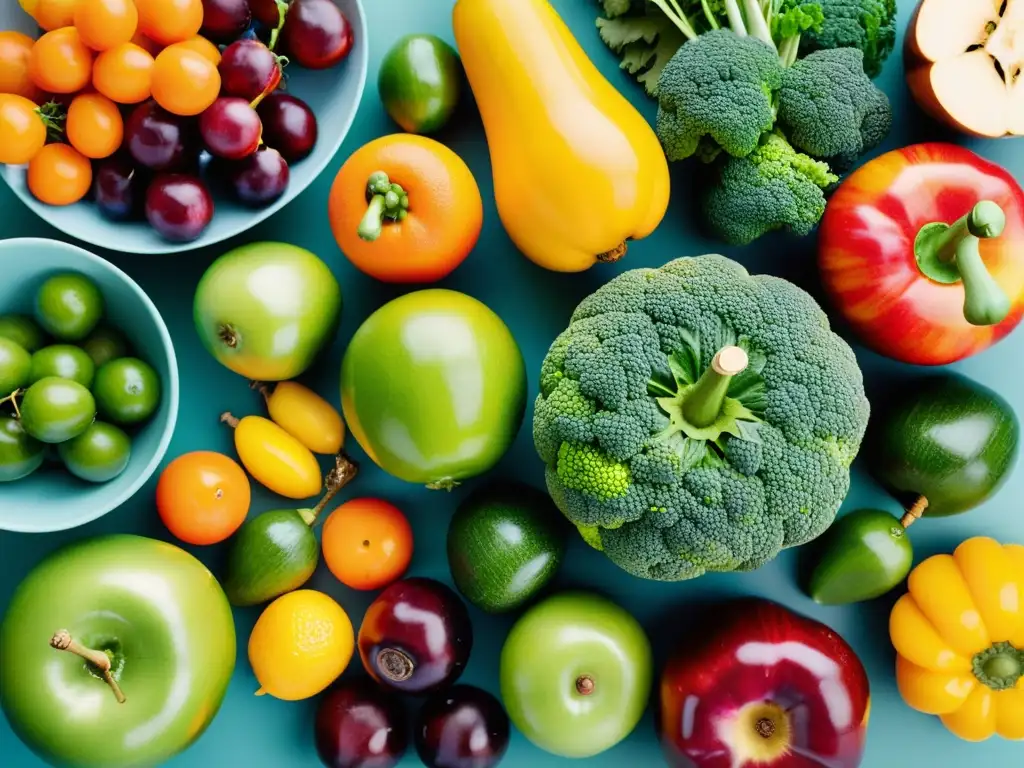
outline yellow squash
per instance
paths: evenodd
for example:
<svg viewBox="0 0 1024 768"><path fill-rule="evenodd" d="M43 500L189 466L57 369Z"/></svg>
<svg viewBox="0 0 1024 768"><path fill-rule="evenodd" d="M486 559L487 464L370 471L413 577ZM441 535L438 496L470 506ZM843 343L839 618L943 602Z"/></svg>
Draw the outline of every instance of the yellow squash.
<svg viewBox="0 0 1024 768"><path fill-rule="evenodd" d="M269 416L272 420L314 453L321 454L336 454L340 452L344 442L345 428L341 417L337 410L315 392L304 385L291 381L284 381L276 384L273 388L259 387L265 398Z"/></svg>
<svg viewBox="0 0 1024 768"><path fill-rule="evenodd" d="M655 133L640 113L602 76L547 0L456 0L453 21L456 44L483 121L491 159L496 202L501 221L517 248L538 265L557 272L582 272L598 261L615 261L625 253L628 239L638 240L652 233L666 214L670 185L667 161Z"/></svg>
<svg viewBox="0 0 1024 768"><path fill-rule="evenodd" d="M238 419L229 413L223 413L220 420L234 429L234 442L240 461L253 478L277 495L293 499L308 499L320 493L323 485L323 480L319 464L311 451L297 439L271 420L258 416L251 415Z"/></svg>

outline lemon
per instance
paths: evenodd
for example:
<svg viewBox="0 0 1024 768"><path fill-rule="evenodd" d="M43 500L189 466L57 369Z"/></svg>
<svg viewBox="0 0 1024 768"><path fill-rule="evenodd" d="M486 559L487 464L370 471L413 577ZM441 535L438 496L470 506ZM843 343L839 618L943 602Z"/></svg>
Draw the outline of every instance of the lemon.
<svg viewBox="0 0 1024 768"><path fill-rule="evenodd" d="M260 687L256 695L268 694L279 699L291 701L309 698L321 692L340 676L347 666L354 652L354 633L352 623L343 608L329 596L313 590L298 590L279 597L266 608L257 621L250 636L248 648L249 660Z"/></svg>

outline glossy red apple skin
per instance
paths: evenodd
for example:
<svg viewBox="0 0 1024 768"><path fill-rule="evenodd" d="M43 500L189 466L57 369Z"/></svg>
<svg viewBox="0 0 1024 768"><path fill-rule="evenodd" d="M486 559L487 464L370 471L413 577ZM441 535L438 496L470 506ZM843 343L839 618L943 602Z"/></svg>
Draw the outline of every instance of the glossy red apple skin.
<svg viewBox="0 0 1024 768"><path fill-rule="evenodd" d="M749 597L717 606L710 620L693 629L674 650L661 676L657 726L668 765L678 768L784 768L855 768L861 765L870 705L869 682L862 664L848 643L828 626L772 602ZM788 711L792 749L769 764L737 759L726 728L715 727L745 706L770 701Z"/></svg>

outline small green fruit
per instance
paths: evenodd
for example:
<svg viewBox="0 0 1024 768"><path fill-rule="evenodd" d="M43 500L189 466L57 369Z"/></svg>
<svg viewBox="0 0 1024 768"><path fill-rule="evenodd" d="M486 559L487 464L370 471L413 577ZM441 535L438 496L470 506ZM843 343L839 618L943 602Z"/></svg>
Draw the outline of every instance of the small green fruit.
<svg viewBox="0 0 1024 768"><path fill-rule="evenodd" d="M0 398L4 398L30 382L31 364L31 355L20 345L9 339L0 337Z"/></svg>
<svg viewBox="0 0 1024 768"><path fill-rule="evenodd" d="M31 474L41 466L45 456L44 445L29 435L18 419L0 416L0 482L9 482L19 480Z"/></svg>
<svg viewBox="0 0 1024 768"><path fill-rule="evenodd" d="M385 55L378 75L378 89L381 100L390 117L407 133L430 134L440 130L449 120L459 101L463 74L459 57L453 48L437 36L428 34L411 34L399 39Z"/></svg>
<svg viewBox="0 0 1024 768"><path fill-rule="evenodd" d="M312 514L307 510L290 509L265 512L246 522L232 539L227 559L227 574L223 584L231 605L242 607L264 603L302 586L312 577L319 560L319 544L307 520L312 520Z"/></svg>
<svg viewBox="0 0 1024 768"><path fill-rule="evenodd" d="M110 361L119 358L128 356L131 351L130 344L124 334L116 328L105 323L100 323L94 331L82 342L81 347L90 357L97 368Z"/></svg>
<svg viewBox="0 0 1024 768"><path fill-rule="evenodd" d="M26 391L20 403L21 421L26 431L33 437L45 443L61 443L82 433L94 420L96 413L94 398L87 388L76 382L55 377L47 377L31 385Z"/></svg>
<svg viewBox="0 0 1024 768"><path fill-rule="evenodd" d="M10 339L31 354L40 348L45 344L45 335L41 328L29 316L14 314L0 316L0 338Z"/></svg>
<svg viewBox="0 0 1024 768"><path fill-rule="evenodd" d="M84 275L73 273L61 273L48 278L40 288L36 299L35 316L40 325L57 339L74 342L84 339L97 325L105 312L105 302L96 284Z"/></svg>
<svg viewBox="0 0 1024 768"><path fill-rule="evenodd" d="M125 425L138 424L150 418L159 405L161 397L161 382L155 370L145 362L136 358L119 358L103 364L96 373L93 389L100 414L114 423Z"/></svg>
<svg viewBox="0 0 1024 768"><path fill-rule="evenodd" d="M31 371L29 383L33 383L47 377L56 377L72 380L87 388L91 387L95 373L95 366L89 355L79 347L66 344L56 344L41 348L33 354L31 360Z"/></svg>
<svg viewBox="0 0 1024 768"><path fill-rule="evenodd" d="M108 482L121 474L128 466L131 454L131 441L127 434L116 426L102 422L96 421L81 434L63 443L58 446L59 455L65 467L75 476L88 482L99 483Z"/></svg>

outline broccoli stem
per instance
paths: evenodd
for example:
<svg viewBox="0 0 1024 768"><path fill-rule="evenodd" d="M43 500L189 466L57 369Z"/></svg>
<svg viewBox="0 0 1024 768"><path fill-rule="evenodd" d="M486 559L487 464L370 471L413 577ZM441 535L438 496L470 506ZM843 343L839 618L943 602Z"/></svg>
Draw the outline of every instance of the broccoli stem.
<svg viewBox="0 0 1024 768"><path fill-rule="evenodd" d="M984 200L979 202L965 215L950 225L940 222L929 223L921 228L915 240L915 256L920 270L928 277L938 282L947 284L962 281L965 294L963 310L965 318L971 325L982 326L999 324L1008 314L1012 305L1009 298L989 273L981 257L979 246L980 240L1001 236L1005 226L1005 214L1001 207L993 201Z"/></svg>
<svg viewBox="0 0 1024 768"><path fill-rule="evenodd" d="M408 215L409 201L408 195L400 185L392 182L384 171L377 171L370 175L366 187L368 206L356 232L361 239L372 242L379 238L382 233L384 220L401 221Z"/></svg>
<svg viewBox="0 0 1024 768"><path fill-rule="evenodd" d="M727 346L718 351L708 367L687 395L682 407L682 414L685 420L696 427L703 428L712 424L717 420L723 406L732 377L744 371L748 364L748 356L742 348L737 346Z"/></svg>
<svg viewBox="0 0 1024 768"><path fill-rule="evenodd" d="M687 17L675 0L651 0L652 3L659 8L682 33L689 40L695 39L698 35Z"/></svg>
<svg viewBox="0 0 1024 768"><path fill-rule="evenodd" d="M765 42L774 49L776 48L771 31L761 7L759 0L743 0L743 7L748 34Z"/></svg>
<svg viewBox="0 0 1024 768"><path fill-rule="evenodd" d="M790 67L795 63L798 53L801 34L798 34L793 36L785 38L781 41L778 47L780 60L783 67Z"/></svg>
<svg viewBox="0 0 1024 768"><path fill-rule="evenodd" d="M730 27L736 35L745 36L748 34L742 13L737 3L737 0L725 0L725 8Z"/></svg>

